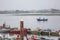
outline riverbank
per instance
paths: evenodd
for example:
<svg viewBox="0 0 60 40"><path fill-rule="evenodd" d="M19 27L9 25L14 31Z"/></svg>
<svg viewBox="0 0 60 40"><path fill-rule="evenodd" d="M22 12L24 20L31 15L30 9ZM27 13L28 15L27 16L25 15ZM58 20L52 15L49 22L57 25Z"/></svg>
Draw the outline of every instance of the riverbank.
<svg viewBox="0 0 60 40"><path fill-rule="evenodd" d="M51 35L49 36L60 36L58 32L44 32L32 31L28 31L28 34L33 34L38 35L47 36Z"/></svg>

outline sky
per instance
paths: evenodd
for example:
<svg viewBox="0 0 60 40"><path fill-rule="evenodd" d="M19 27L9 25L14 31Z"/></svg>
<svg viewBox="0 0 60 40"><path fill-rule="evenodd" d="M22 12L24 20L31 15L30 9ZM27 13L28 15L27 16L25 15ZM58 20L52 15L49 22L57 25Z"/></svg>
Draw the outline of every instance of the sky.
<svg viewBox="0 0 60 40"><path fill-rule="evenodd" d="M56 9L60 9L60 0L0 0L0 10L38 10L45 9L49 9L53 8Z"/></svg>
<svg viewBox="0 0 60 40"><path fill-rule="evenodd" d="M35 10L48 9L54 8L55 9L60 9L60 0L0 0L0 10ZM1 14L0 19L0 25L2 25L5 21L6 23L6 24L11 26L12 27L19 27L20 26L19 22L20 24L20 19L24 19L24 27L29 28L29 27L33 29L37 27L46 28L51 28L56 30L60 29L60 16L46 16L44 17L47 18L48 18L48 22L42 23L44 22L38 22L37 23L36 18L38 18L38 16L2 16ZM43 16L39 16L43 18L44 16Z"/></svg>
<svg viewBox="0 0 60 40"><path fill-rule="evenodd" d="M59 30L60 30L60 16L0 16L0 26L2 26L4 22L5 23L7 24L5 25L10 25L10 27L17 27L19 30L20 26L20 22L22 18L24 22L24 28L31 28L31 30L33 30L37 28L45 29L49 29L48 28L56 31ZM42 19L43 18L47 18L49 20L46 22L38 22L37 19L38 18L40 17Z"/></svg>

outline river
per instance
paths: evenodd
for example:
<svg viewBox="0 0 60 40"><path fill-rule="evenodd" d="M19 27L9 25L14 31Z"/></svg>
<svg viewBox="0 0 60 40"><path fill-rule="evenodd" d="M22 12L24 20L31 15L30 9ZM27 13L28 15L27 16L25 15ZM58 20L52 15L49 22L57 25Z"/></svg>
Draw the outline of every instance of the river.
<svg viewBox="0 0 60 40"><path fill-rule="evenodd" d="M40 28L44 28L42 29L46 28L47 29L48 28L56 30L56 29L59 30L60 28L60 21L59 23L60 19L60 16L58 15L59 16L55 15L56 16L52 15L53 16L49 15L51 16L44 15L46 16L40 16L42 15L39 16L39 13L37 16L33 14L32 17L30 13L30 15L25 15L24 17L24 14L0 14L0 24L1 26L3 22L6 21L7 23L8 24L12 26L16 26L17 24L18 28L20 26L19 22L21 18L24 19L24 27L27 28L35 29L36 27ZM39 17L43 18L48 18L48 22L37 22L36 19L37 18ZM46 36L41 36L48 39L50 38L51 39L58 40L59 37L51 36L50 37ZM5 34L6 38L16 38L17 36L18 35L13 35ZM28 35L29 38L31 35ZM25 40L26 40L25 36L24 39ZM11 23L10 21L11 19ZM14 19L14 20L13 21L13 19ZM55 20L54 21L54 19L55 19ZM26 22L26 20L27 20L27 21ZM33 20L33 21L32 22L32 20Z"/></svg>

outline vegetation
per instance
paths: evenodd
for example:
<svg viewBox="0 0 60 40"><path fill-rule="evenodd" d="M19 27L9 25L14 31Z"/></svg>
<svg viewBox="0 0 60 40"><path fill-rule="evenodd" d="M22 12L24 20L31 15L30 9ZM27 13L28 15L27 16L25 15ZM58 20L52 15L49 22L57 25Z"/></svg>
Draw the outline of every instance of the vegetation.
<svg viewBox="0 0 60 40"><path fill-rule="evenodd" d="M40 33L36 31L28 31L28 34L33 34L38 35L49 36L49 32L42 32ZM50 35L53 36L60 36L58 32L50 32Z"/></svg>

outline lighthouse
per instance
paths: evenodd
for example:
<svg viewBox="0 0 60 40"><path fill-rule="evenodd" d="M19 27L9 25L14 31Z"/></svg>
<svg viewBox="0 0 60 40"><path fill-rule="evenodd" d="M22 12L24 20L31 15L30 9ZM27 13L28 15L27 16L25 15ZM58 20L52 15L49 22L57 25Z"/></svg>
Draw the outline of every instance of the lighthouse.
<svg viewBox="0 0 60 40"><path fill-rule="evenodd" d="M23 40L23 32L22 31L24 27L24 22L21 18L20 23L20 34L21 40Z"/></svg>

